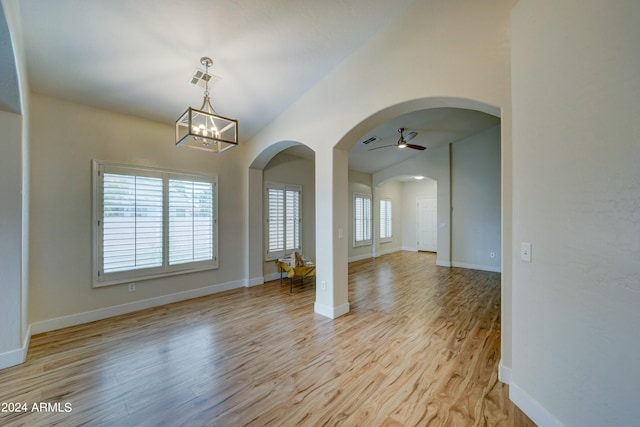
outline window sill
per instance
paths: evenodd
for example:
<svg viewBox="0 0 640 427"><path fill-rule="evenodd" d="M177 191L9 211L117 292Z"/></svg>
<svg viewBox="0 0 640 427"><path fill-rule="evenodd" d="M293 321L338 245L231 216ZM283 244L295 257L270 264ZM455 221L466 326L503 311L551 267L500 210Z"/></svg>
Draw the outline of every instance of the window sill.
<svg viewBox="0 0 640 427"><path fill-rule="evenodd" d="M174 276L199 272L218 269L218 265L209 265L201 267L183 269L181 270L175 270L157 273L154 273L136 276L119 277L111 279L107 279L100 281L94 279L92 286L93 288L97 288L128 283L143 281L154 279Z"/></svg>

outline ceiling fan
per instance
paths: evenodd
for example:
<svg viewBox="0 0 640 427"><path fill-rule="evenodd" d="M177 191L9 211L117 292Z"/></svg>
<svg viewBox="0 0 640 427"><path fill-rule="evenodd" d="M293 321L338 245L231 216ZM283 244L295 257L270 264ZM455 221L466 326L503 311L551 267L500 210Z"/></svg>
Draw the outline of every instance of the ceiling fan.
<svg viewBox="0 0 640 427"><path fill-rule="evenodd" d="M394 146L400 148L406 148L406 147L422 151L426 149L426 147L419 145L411 144L407 143L418 135L418 133L413 131L409 132L405 137L404 132L405 128L399 128L398 131L400 133L400 137L395 145L394 144L377 147L372 148L367 151L377 150L381 148L392 147Z"/></svg>

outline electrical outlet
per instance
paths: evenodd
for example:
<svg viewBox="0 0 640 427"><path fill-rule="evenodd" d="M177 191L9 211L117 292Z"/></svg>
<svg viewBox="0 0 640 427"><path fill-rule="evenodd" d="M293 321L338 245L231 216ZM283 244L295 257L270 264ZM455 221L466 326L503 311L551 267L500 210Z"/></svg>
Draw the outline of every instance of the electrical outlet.
<svg viewBox="0 0 640 427"><path fill-rule="evenodd" d="M321 281L320 285L320 289L323 291L326 291L327 288L326 281Z"/></svg>
<svg viewBox="0 0 640 427"><path fill-rule="evenodd" d="M496 254L494 251L491 251L489 255L490 257L491 258L495 258Z"/></svg>
<svg viewBox="0 0 640 427"><path fill-rule="evenodd" d="M131 292L135 292L136 288L136 284L134 283L129 283L128 286L128 291Z"/></svg>

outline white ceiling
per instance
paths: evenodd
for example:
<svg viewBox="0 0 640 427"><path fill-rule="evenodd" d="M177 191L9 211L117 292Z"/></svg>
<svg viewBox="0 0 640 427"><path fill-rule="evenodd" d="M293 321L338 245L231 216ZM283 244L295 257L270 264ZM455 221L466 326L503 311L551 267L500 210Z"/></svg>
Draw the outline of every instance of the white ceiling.
<svg viewBox="0 0 640 427"><path fill-rule="evenodd" d="M214 61L211 73L222 78L210 88L212 103L218 114L239 119L240 143L247 140L270 122L381 28L398 17L412 0L295 0L20 0L29 81L32 91L67 100L171 124L189 106L200 107L204 89L188 83L202 56L211 56ZM396 143L398 126L420 132L411 143L433 147L465 137L498 122L495 117L467 110L437 109L413 113L388 122L369 133L383 139L375 145ZM393 147L371 151L361 143L354 147L350 156L350 168L371 173L408 158L411 154Z"/></svg>
<svg viewBox="0 0 640 427"><path fill-rule="evenodd" d="M349 159L350 168L363 172L373 173L408 159L421 153L427 154L431 150L441 145L455 142L493 126L499 123L499 118L488 114L477 111L457 108L437 108L417 111L397 117L373 129L352 148ZM405 136L412 131L417 132L417 136L410 140L410 144L427 147L426 151L419 151L408 148L398 148L396 145L400 135L398 130L405 127ZM362 142L373 136L380 139L367 145ZM384 148L377 148L390 145Z"/></svg>

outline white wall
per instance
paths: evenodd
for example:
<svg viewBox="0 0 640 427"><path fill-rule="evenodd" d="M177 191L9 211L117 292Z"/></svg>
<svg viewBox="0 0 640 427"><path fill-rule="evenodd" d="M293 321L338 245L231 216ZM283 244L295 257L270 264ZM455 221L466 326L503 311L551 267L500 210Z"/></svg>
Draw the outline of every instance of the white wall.
<svg viewBox="0 0 640 427"><path fill-rule="evenodd" d="M452 197L452 265L460 267L500 272L501 258L501 225L500 126L495 126L463 140L452 144L452 181L451 185Z"/></svg>
<svg viewBox="0 0 640 427"><path fill-rule="evenodd" d="M418 251L417 244L418 233L417 230L417 198L432 198L437 200L437 181L429 178L425 178L420 180L404 182L402 187L403 207L402 242L403 250L414 251Z"/></svg>
<svg viewBox="0 0 640 427"><path fill-rule="evenodd" d="M281 153L273 158L267 165L264 170L263 175L264 182L275 182L289 184L302 185L302 253L309 259L315 261L316 257L315 236L315 161ZM263 270L263 274L267 280L271 279L274 275L277 275L277 268L274 260L264 261ZM267 250L263 249L263 258Z"/></svg>
<svg viewBox="0 0 640 427"><path fill-rule="evenodd" d="M514 260L513 271L513 366L510 396L540 425L593 426L640 426L639 396L640 386L640 149L640 129L640 3L636 0L520 0L513 10L512 23ZM519 261L520 242L532 243L532 262Z"/></svg>
<svg viewBox="0 0 640 427"><path fill-rule="evenodd" d="M243 148L235 148L222 156L174 146L174 127L113 113L33 94L31 100L31 169L30 322L40 323L38 330L70 323L65 317L122 306L141 308L149 301L164 302L167 295L197 296L202 289L215 290L246 285L244 252L246 223L244 207L247 199L245 170L239 166ZM137 292L129 293L125 284L94 289L91 285L92 251L91 203L92 199L91 163L92 159L218 175L219 195L219 269L158 279L137 281ZM77 316L70 321L91 319L95 312L87 317ZM105 310L103 314L113 314L113 310Z"/></svg>

